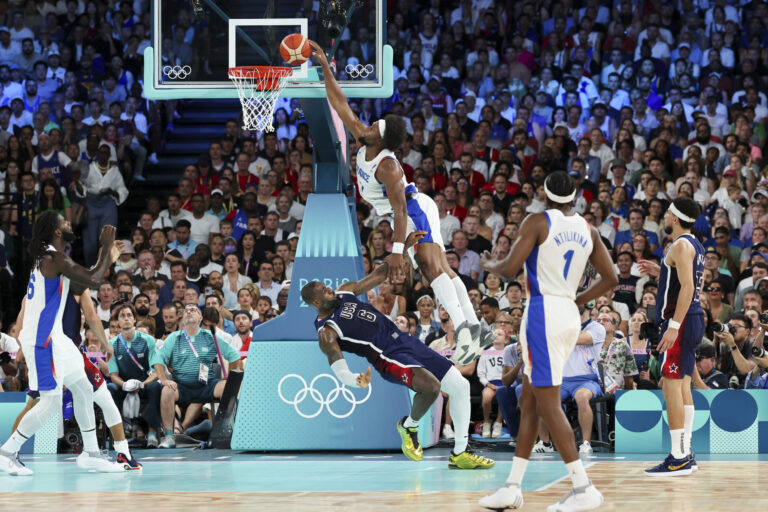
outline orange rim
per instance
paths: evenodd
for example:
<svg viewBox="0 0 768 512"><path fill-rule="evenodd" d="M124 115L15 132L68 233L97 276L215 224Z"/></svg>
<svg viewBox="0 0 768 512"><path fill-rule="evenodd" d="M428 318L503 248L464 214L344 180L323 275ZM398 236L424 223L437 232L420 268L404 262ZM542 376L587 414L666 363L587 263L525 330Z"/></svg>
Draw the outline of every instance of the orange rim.
<svg viewBox="0 0 768 512"><path fill-rule="evenodd" d="M292 68L275 66L242 66L229 68L229 79L250 79L255 81L254 84L258 90L275 90L280 88L282 79L286 78L292 74Z"/></svg>

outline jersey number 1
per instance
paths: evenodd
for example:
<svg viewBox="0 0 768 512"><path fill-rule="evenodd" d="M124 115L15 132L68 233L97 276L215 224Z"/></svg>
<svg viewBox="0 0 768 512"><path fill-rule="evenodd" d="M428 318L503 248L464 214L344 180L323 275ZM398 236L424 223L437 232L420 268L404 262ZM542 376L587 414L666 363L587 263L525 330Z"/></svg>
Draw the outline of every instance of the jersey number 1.
<svg viewBox="0 0 768 512"><path fill-rule="evenodd" d="M564 275L564 279L567 279L567 277L569 270L570 265L574 254L574 250L569 250L564 254L565 264L563 275Z"/></svg>

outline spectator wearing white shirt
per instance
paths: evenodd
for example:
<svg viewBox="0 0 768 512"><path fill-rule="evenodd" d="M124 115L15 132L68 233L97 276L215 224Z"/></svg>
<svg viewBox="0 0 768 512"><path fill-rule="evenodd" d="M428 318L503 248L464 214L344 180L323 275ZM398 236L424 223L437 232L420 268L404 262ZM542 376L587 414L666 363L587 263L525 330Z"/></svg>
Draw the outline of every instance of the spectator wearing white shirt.
<svg viewBox="0 0 768 512"><path fill-rule="evenodd" d="M84 251L86 266L95 264L98 247L98 238L102 228L106 225L116 226L118 221L117 206L125 201L129 193L117 166L110 163L110 148L104 144L99 147L97 160L91 163L88 175L83 183L85 190L85 205L88 210L88 223L84 231Z"/></svg>
<svg viewBox="0 0 768 512"><path fill-rule="evenodd" d="M7 387L6 391L11 391L10 384L10 380L16 376L18 369L13 357L10 355L19 352L19 344L16 339L5 333L0 333L0 393Z"/></svg>
<svg viewBox="0 0 768 512"><path fill-rule="evenodd" d="M167 200L167 209L161 210L158 215L158 218L152 223L152 229L162 229L168 227L173 228L179 220L184 219L192 221L193 216L190 211L181 209L181 201L178 193L174 192L169 194Z"/></svg>
<svg viewBox="0 0 768 512"><path fill-rule="evenodd" d="M477 366L477 376L483 386L482 395L483 424L482 429L482 437L486 438L490 437L497 438L501 436L502 424L502 411L500 407L492 427L491 423L492 402L496 396L496 389L502 385L502 375L503 357L501 353L504 349L508 338L506 331L502 329L497 329L493 330L494 338L491 350L497 353L480 356Z"/></svg>
<svg viewBox="0 0 768 512"><path fill-rule="evenodd" d="M451 240L455 232L461 228L461 224L457 217L454 216L447 213L445 196L441 191L435 194L434 200L438 210L441 228L440 229L443 240Z"/></svg>
<svg viewBox="0 0 768 512"><path fill-rule="evenodd" d="M139 179L143 178L143 170L147 157L147 151L142 142L145 140L147 132L147 119L145 115L137 111L138 99L134 97L128 97L125 103L125 111L120 115L120 119L124 121L131 122L133 127L133 136L130 144L130 148L136 155L134 162L134 176L140 177Z"/></svg>
<svg viewBox="0 0 768 512"><path fill-rule="evenodd" d="M11 40L20 43L25 39L29 38L35 40L35 35L32 30L24 25L24 14L20 11L16 11L13 15L13 24L10 29L10 36Z"/></svg>
<svg viewBox="0 0 768 512"><path fill-rule="evenodd" d="M91 99L89 102L89 111L90 115L83 119L83 123L89 126L96 124L101 125L105 125L111 122L111 118L103 113L102 110L101 103L96 99Z"/></svg>
<svg viewBox="0 0 768 512"><path fill-rule="evenodd" d="M102 322L108 323L110 319L111 307L113 299L113 287L111 283L107 282L101 285L98 290L96 296L98 303L96 310L99 318Z"/></svg>
<svg viewBox="0 0 768 512"><path fill-rule="evenodd" d="M21 54L21 48L20 43L11 40L9 29L3 25L0 29L0 63L4 63L6 64L14 61L17 56Z"/></svg>
<svg viewBox="0 0 768 512"><path fill-rule="evenodd" d="M204 196L199 193L193 193L190 198L190 202L192 209L192 218L190 220L191 226L190 235L191 239L200 244L208 244L210 236L220 232L220 223L217 217L205 211L205 205Z"/></svg>
<svg viewBox="0 0 768 512"><path fill-rule="evenodd" d="M668 62L670 58L670 49L668 44L660 36L658 24L653 23L646 28L647 42L650 48L652 57L658 59ZM634 57L635 60L641 60L642 56L641 50L645 41L638 41Z"/></svg>
<svg viewBox="0 0 768 512"><path fill-rule="evenodd" d="M722 33L714 33L711 38L711 47L704 51L701 64L701 67L705 68L710 65L710 52L714 51L719 53L720 59L722 66L729 69L733 69L735 65L735 55L732 49L725 47Z"/></svg>
<svg viewBox="0 0 768 512"><path fill-rule="evenodd" d="M25 107L24 101L21 96L12 99L10 103L12 114L10 120L11 127L12 126L20 128L24 126L33 126L33 117L32 113L26 110Z"/></svg>
<svg viewBox="0 0 768 512"><path fill-rule="evenodd" d="M274 273L273 267L271 262L262 262L259 266L258 275L258 281L256 285L261 295L268 297L272 300L272 304L276 304L277 297L281 289L281 286L273 281Z"/></svg>

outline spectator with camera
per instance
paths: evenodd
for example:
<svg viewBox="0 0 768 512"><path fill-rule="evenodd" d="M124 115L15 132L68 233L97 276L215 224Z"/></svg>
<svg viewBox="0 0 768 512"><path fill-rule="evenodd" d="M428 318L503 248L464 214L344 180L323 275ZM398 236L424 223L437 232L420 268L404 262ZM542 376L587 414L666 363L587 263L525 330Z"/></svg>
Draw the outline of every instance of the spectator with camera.
<svg viewBox="0 0 768 512"><path fill-rule="evenodd" d="M693 376L693 381L694 389L728 389L729 385L727 376L715 368L717 364L716 359L717 351L714 345L705 341L697 347L696 360L696 370Z"/></svg>
<svg viewBox="0 0 768 512"><path fill-rule="evenodd" d="M600 353L599 360L604 366L604 386L606 392L611 393L617 389L634 390L634 376L638 375L638 370L630 347L623 335L616 330L620 320L619 314L615 312L598 314L598 323L604 327L606 332Z"/></svg>
<svg viewBox="0 0 768 512"><path fill-rule="evenodd" d="M151 361L162 387L160 398L160 410L165 436L159 446L163 448L175 448L174 427L174 410L176 404L206 403L221 398L226 382L214 375L213 366L219 350L225 361L219 361L224 367L228 361L230 369L242 367L239 353L231 345L224 343L216 343L208 330L201 329L202 315L198 307L194 305L186 305L182 319L182 329L171 334L166 338L161 348L156 351ZM174 368L170 379L165 367ZM182 428L188 428L190 424L182 424Z"/></svg>
<svg viewBox="0 0 768 512"><path fill-rule="evenodd" d="M752 354L753 341L748 338L748 334L752 327L752 322L747 316L738 313L732 315L726 324L716 323L713 326L715 341L718 345L718 351L720 355L720 365L719 370L727 376L732 387L743 388L748 371L754 362Z"/></svg>

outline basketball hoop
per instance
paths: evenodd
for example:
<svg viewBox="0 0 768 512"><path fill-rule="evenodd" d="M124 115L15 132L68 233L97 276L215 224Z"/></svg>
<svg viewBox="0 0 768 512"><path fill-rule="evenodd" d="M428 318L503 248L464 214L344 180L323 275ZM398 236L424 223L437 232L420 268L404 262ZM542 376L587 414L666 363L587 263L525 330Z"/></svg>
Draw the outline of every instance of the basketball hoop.
<svg viewBox="0 0 768 512"><path fill-rule="evenodd" d="M274 131L272 124L275 105L277 99L280 95L293 71L292 68L271 66L246 66L229 68L229 77L236 86L243 110L243 129L251 131Z"/></svg>

